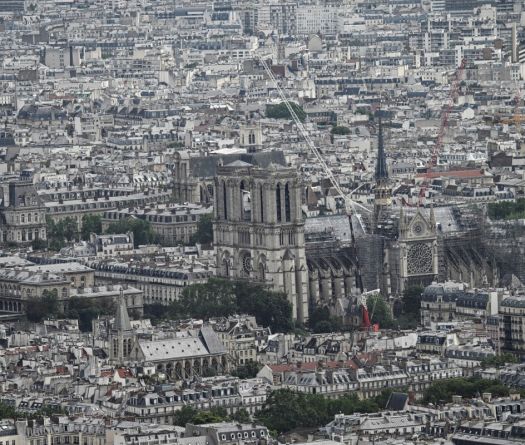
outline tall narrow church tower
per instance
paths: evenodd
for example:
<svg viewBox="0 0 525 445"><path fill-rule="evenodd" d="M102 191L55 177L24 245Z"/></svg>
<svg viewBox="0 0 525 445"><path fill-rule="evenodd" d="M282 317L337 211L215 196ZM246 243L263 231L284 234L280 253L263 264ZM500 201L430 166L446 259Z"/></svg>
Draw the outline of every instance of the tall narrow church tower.
<svg viewBox="0 0 525 445"><path fill-rule="evenodd" d="M293 317L303 322L308 319L308 274L306 260L304 233L304 225L301 207L301 182L296 170L272 164L266 169L257 168L250 164L242 161L236 161L228 165L218 167L215 183L215 218L213 228L217 262L217 275L234 279L244 279L270 286L275 290L285 292L293 309Z"/></svg>
<svg viewBox="0 0 525 445"><path fill-rule="evenodd" d="M129 360L131 354L135 343L135 335L130 322L124 295L122 288L120 294L118 301L116 316L109 336L110 346L110 352L109 357L111 362L117 364L121 364Z"/></svg>
<svg viewBox="0 0 525 445"><path fill-rule="evenodd" d="M386 161L386 156L384 148L384 144L383 131L381 117L379 117L378 124L378 148L375 172L374 206L373 232L376 233L382 217L386 208L390 205L392 192L389 183L389 178Z"/></svg>

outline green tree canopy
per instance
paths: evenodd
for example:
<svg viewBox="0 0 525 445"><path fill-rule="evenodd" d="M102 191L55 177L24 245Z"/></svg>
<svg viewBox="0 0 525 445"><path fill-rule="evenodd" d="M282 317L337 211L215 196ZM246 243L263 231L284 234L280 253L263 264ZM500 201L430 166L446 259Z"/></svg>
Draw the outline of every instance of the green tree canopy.
<svg viewBox="0 0 525 445"><path fill-rule="evenodd" d="M287 432L297 428L316 428L325 425L333 419L335 414L341 413L345 414L375 412L379 411L384 408L384 402L392 391L387 390L379 396L373 399L361 400L354 394L348 394L336 399L330 399L318 394L308 394L295 392L287 389L273 391L268 398L264 409L257 414L257 419L271 430L280 433Z"/></svg>
<svg viewBox="0 0 525 445"><path fill-rule="evenodd" d="M266 112L266 117L270 118L279 119L292 119L291 114L286 105L285 102L281 102L281 103L277 105L271 104L267 105ZM296 114L299 120L303 123L306 118L306 114L301 106L294 102L290 102L290 105Z"/></svg>
<svg viewBox="0 0 525 445"><path fill-rule="evenodd" d="M125 218L110 224L106 231L107 234L120 234L130 232L132 232L134 237L134 244L136 248L140 245L155 243L157 238L149 222L138 218L129 217L131 218Z"/></svg>
<svg viewBox="0 0 525 445"><path fill-rule="evenodd" d="M89 332L92 328L92 320L103 315L115 315L116 307L114 300L112 298L98 299L98 301L94 301L86 298L76 297L71 297L68 301L66 310L64 316L68 318L78 319L79 323L79 329L83 332Z"/></svg>
<svg viewBox="0 0 525 445"><path fill-rule="evenodd" d="M255 316L259 324L270 327L275 332L289 332L293 327L291 305L288 301L285 294L271 291L257 284L243 281L236 282L215 278L211 278L207 283L188 286L183 291L179 300L171 304L166 315L173 319L193 317L206 319L217 316L226 316L234 314L245 313Z"/></svg>
<svg viewBox="0 0 525 445"><path fill-rule="evenodd" d="M26 316L29 321L38 323L45 319L53 318L59 315L58 296L56 291L52 291L44 290L41 297L29 297L26 303Z"/></svg>
<svg viewBox="0 0 525 445"><path fill-rule="evenodd" d="M183 291L178 301L172 303L170 310L170 314L176 318L194 317L206 319L213 316L227 316L236 312L237 308L233 282L212 278L207 283L201 284L196 284L186 287Z"/></svg>
<svg viewBox="0 0 525 445"><path fill-rule="evenodd" d="M423 291L423 287L419 286L412 286L405 289L401 302L399 311L395 313L396 317L393 320L393 327L398 327L402 329L415 329L419 325L420 317L421 295Z"/></svg>
<svg viewBox="0 0 525 445"><path fill-rule="evenodd" d="M174 419L174 424L180 426L186 426L187 423L192 423L194 417L197 415L198 411L191 406L185 405L179 410L175 412Z"/></svg>
<svg viewBox="0 0 525 445"><path fill-rule="evenodd" d="M509 388L497 381L471 377L473 378L455 378L435 381L424 391L423 398L423 403L432 403L436 405L452 402L452 395L457 395L468 398L478 397L487 392L497 397L508 396L509 392Z"/></svg>
<svg viewBox="0 0 525 445"><path fill-rule="evenodd" d="M201 216L199 220L197 225L197 229L196 233L191 236L190 240L191 244L199 243L202 244L209 244L213 242L213 214L206 214Z"/></svg>
<svg viewBox="0 0 525 445"><path fill-rule="evenodd" d="M102 233L101 215L93 215L89 214L83 216L82 220L81 235L82 240L89 241L91 233L100 234Z"/></svg>
<svg viewBox="0 0 525 445"><path fill-rule="evenodd" d="M334 332L338 331L342 329L342 324L340 320L335 317L331 317L328 307L325 306L321 307L316 307L309 315L308 326L316 333L323 333Z"/></svg>
<svg viewBox="0 0 525 445"><path fill-rule="evenodd" d="M64 246L66 242L74 241L78 235L78 228L77 221L71 217L67 217L55 222L52 218L48 217L46 220L47 226L47 236L50 249L55 250L59 250Z"/></svg>
<svg viewBox="0 0 525 445"><path fill-rule="evenodd" d="M492 367L500 368L508 364L518 363L516 356L510 353L501 353L503 354L496 355L482 360L481 365L483 368Z"/></svg>
<svg viewBox="0 0 525 445"><path fill-rule="evenodd" d="M368 296L367 301L367 306L371 320L372 325L378 323L381 328L387 329L392 328L394 324L391 309L385 299L379 294L377 294Z"/></svg>
<svg viewBox="0 0 525 445"><path fill-rule="evenodd" d="M488 215L491 219L500 220L520 219L525 218L525 198L519 198L514 202L510 201L506 201L495 203L488 203Z"/></svg>
<svg viewBox="0 0 525 445"><path fill-rule="evenodd" d="M350 134L351 130L348 127L344 126L333 126L331 130L331 133L334 135L345 135Z"/></svg>
<svg viewBox="0 0 525 445"><path fill-rule="evenodd" d="M241 379L245 379L254 378L263 366L261 364L252 360L248 360L245 364L238 367L230 374Z"/></svg>

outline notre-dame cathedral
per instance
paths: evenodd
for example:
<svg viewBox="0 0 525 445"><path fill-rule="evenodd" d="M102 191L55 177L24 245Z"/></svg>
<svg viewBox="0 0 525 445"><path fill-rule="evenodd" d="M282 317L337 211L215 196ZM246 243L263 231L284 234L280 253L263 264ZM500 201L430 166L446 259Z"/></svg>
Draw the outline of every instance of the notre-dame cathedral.
<svg viewBox="0 0 525 445"><path fill-rule="evenodd" d="M382 294L391 297L400 296L407 287L414 285L427 285L436 280L452 280L466 282L472 286L496 285L499 281L498 269L490 252L486 249L478 231L464 227L457 221L459 210L451 207L437 208L393 208L384 151L381 126L379 126L378 153L375 177L375 205L370 215L367 230L356 231L354 243L351 236L349 220L346 214L305 218L302 210L307 190L296 169L275 164L262 168L240 160L218 166L214 182L215 209L214 232L217 276L254 281L286 293L293 308L293 317L300 321L307 321L310 309L319 306L328 306L333 314L345 318L354 310L361 287L365 290L381 289Z"/></svg>

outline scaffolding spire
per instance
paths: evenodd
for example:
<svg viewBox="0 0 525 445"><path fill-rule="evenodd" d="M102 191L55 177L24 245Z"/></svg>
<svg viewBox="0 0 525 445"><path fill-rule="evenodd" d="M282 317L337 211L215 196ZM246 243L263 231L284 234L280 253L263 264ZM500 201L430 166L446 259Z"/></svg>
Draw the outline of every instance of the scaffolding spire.
<svg viewBox="0 0 525 445"><path fill-rule="evenodd" d="M388 180L388 173L386 161L386 156L384 148L384 143L382 123L381 117L379 114L378 119L378 149L376 165L375 172L375 177L376 183L381 182Z"/></svg>

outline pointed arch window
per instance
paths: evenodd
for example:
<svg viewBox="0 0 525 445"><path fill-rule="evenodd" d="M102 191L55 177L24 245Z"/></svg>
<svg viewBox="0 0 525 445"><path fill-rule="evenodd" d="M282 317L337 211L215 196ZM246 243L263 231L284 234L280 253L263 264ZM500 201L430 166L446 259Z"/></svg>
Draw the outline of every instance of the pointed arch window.
<svg viewBox="0 0 525 445"><path fill-rule="evenodd" d="M264 197L263 188L264 187L260 186L260 194L259 198L260 204L260 221L263 222L264 222Z"/></svg>
<svg viewBox="0 0 525 445"><path fill-rule="evenodd" d="M285 186L285 218L286 222L292 221L291 220L291 214L290 197L290 193L289 186L288 182Z"/></svg>
<svg viewBox="0 0 525 445"><path fill-rule="evenodd" d="M224 219L226 220L228 219L227 200L227 193L226 184L227 183L223 182L223 205Z"/></svg>
<svg viewBox="0 0 525 445"><path fill-rule="evenodd" d="M276 198L277 222L281 222L282 220L281 200L281 187L279 183L276 188Z"/></svg>

